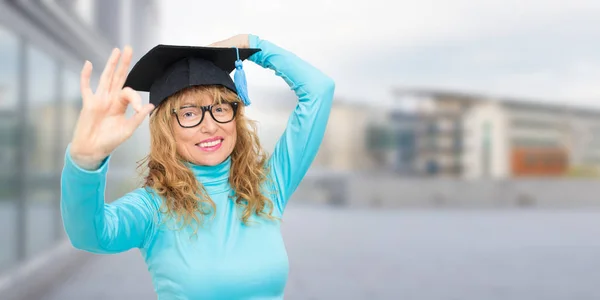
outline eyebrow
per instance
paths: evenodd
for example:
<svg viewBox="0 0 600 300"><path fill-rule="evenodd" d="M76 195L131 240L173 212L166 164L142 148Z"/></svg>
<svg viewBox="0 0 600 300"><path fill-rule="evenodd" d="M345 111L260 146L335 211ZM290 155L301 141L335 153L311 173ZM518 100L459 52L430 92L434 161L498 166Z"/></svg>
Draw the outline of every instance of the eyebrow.
<svg viewBox="0 0 600 300"><path fill-rule="evenodd" d="M180 109L184 108L195 107L199 107L198 105L190 104L184 104L179 107Z"/></svg>
<svg viewBox="0 0 600 300"><path fill-rule="evenodd" d="M184 101L181 105L181 107L199 107L204 105L199 105L198 103L194 103L191 101ZM220 103L230 103L232 102L225 99L222 97L220 97L220 99L215 98L210 105L214 105Z"/></svg>

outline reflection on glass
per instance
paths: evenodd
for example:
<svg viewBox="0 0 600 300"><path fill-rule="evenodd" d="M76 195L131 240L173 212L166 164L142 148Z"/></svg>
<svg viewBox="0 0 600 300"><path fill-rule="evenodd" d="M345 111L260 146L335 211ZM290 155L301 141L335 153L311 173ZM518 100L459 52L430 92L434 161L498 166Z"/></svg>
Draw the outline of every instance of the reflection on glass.
<svg viewBox="0 0 600 300"><path fill-rule="evenodd" d="M82 103L80 89L79 77L77 73L71 70L63 70L63 97L64 95L62 114L62 125L63 143L60 148L64 152L68 143L71 141L73 133ZM64 162L62 159L61 164Z"/></svg>
<svg viewBox="0 0 600 300"><path fill-rule="evenodd" d="M52 153L53 152L57 135L56 125L57 107L56 103L57 89L57 78L56 63L46 54L32 47L28 47L27 53L28 59L28 81L29 85L28 90L28 107L27 111L28 117L28 159L29 166L35 169L36 172L51 172L55 164Z"/></svg>
<svg viewBox="0 0 600 300"><path fill-rule="evenodd" d="M55 229L59 196L59 186L57 180L59 172L56 156L56 143L58 139L57 120L58 115L57 94L57 64L49 55L29 45L26 52L28 63L27 73L28 83L27 90L28 94L26 144L26 157L27 165L26 174L27 180L26 185L27 213L27 255L30 256L46 249L53 243L56 236Z"/></svg>
<svg viewBox="0 0 600 300"><path fill-rule="evenodd" d="M15 261L16 255L15 251L16 237L16 221L15 216L16 202L18 195L16 179L12 171L15 170L16 156L18 149L16 132L17 126L16 110L17 106L18 78L19 44L18 38L15 34L0 26L0 164L2 167L0 169L0 270L8 266Z"/></svg>

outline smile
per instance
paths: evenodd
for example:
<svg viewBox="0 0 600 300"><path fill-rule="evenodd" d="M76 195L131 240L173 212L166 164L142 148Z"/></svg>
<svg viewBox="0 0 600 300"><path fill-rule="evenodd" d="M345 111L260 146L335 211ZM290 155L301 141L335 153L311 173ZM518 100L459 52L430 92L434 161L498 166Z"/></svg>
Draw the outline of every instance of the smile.
<svg viewBox="0 0 600 300"><path fill-rule="evenodd" d="M201 150L210 152L218 150L221 146L223 141L223 139L218 139L212 141L204 142L196 144Z"/></svg>

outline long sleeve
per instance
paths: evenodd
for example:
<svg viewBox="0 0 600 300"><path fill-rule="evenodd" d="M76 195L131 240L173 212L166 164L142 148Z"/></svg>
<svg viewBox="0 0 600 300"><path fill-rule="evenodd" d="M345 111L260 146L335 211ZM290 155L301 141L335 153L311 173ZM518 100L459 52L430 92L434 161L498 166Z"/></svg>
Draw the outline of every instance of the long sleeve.
<svg viewBox="0 0 600 300"><path fill-rule="evenodd" d="M105 196L106 176L108 168L108 157L97 170L91 171L82 169L72 161L67 147L61 181L61 211L63 224L68 237L75 248L94 253L104 254L119 253L136 247L143 248L153 235L155 230L154 219L157 209L149 194L142 188L137 189L109 204L104 201Z"/></svg>
<svg viewBox="0 0 600 300"><path fill-rule="evenodd" d="M262 50L248 58L262 67L274 70L276 75L282 78L294 92L298 98L297 104L289 119L285 130L276 145L268 165L277 190L276 204L282 214L289 199L304 177L315 157L321 144L329 117L335 88L335 84L333 80L319 70L290 52L270 42L253 35L249 35L250 48L258 48Z"/></svg>

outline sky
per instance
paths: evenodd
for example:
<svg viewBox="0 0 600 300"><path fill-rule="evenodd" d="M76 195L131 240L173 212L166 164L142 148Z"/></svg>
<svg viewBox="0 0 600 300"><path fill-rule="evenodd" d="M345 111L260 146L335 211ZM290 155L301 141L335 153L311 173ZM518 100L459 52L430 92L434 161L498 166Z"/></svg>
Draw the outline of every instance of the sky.
<svg viewBox="0 0 600 300"><path fill-rule="evenodd" d="M326 73L336 81L336 95L341 98L365 102L392 101L391 88L425 88L477 93L500 97L519 97L539 101L568 102L600 107L600 4L599 0L572 0L568 1L536 0L523 1L507 0L440 0L400 1L378 0L362 1L316 0L293 1L257 0L193 1L170 0L160 2L160 43L204 45L240 33L252 33L290 50ZM258 93L266 88L288 88L273 72L246 62L250 93Z"/></svg>

